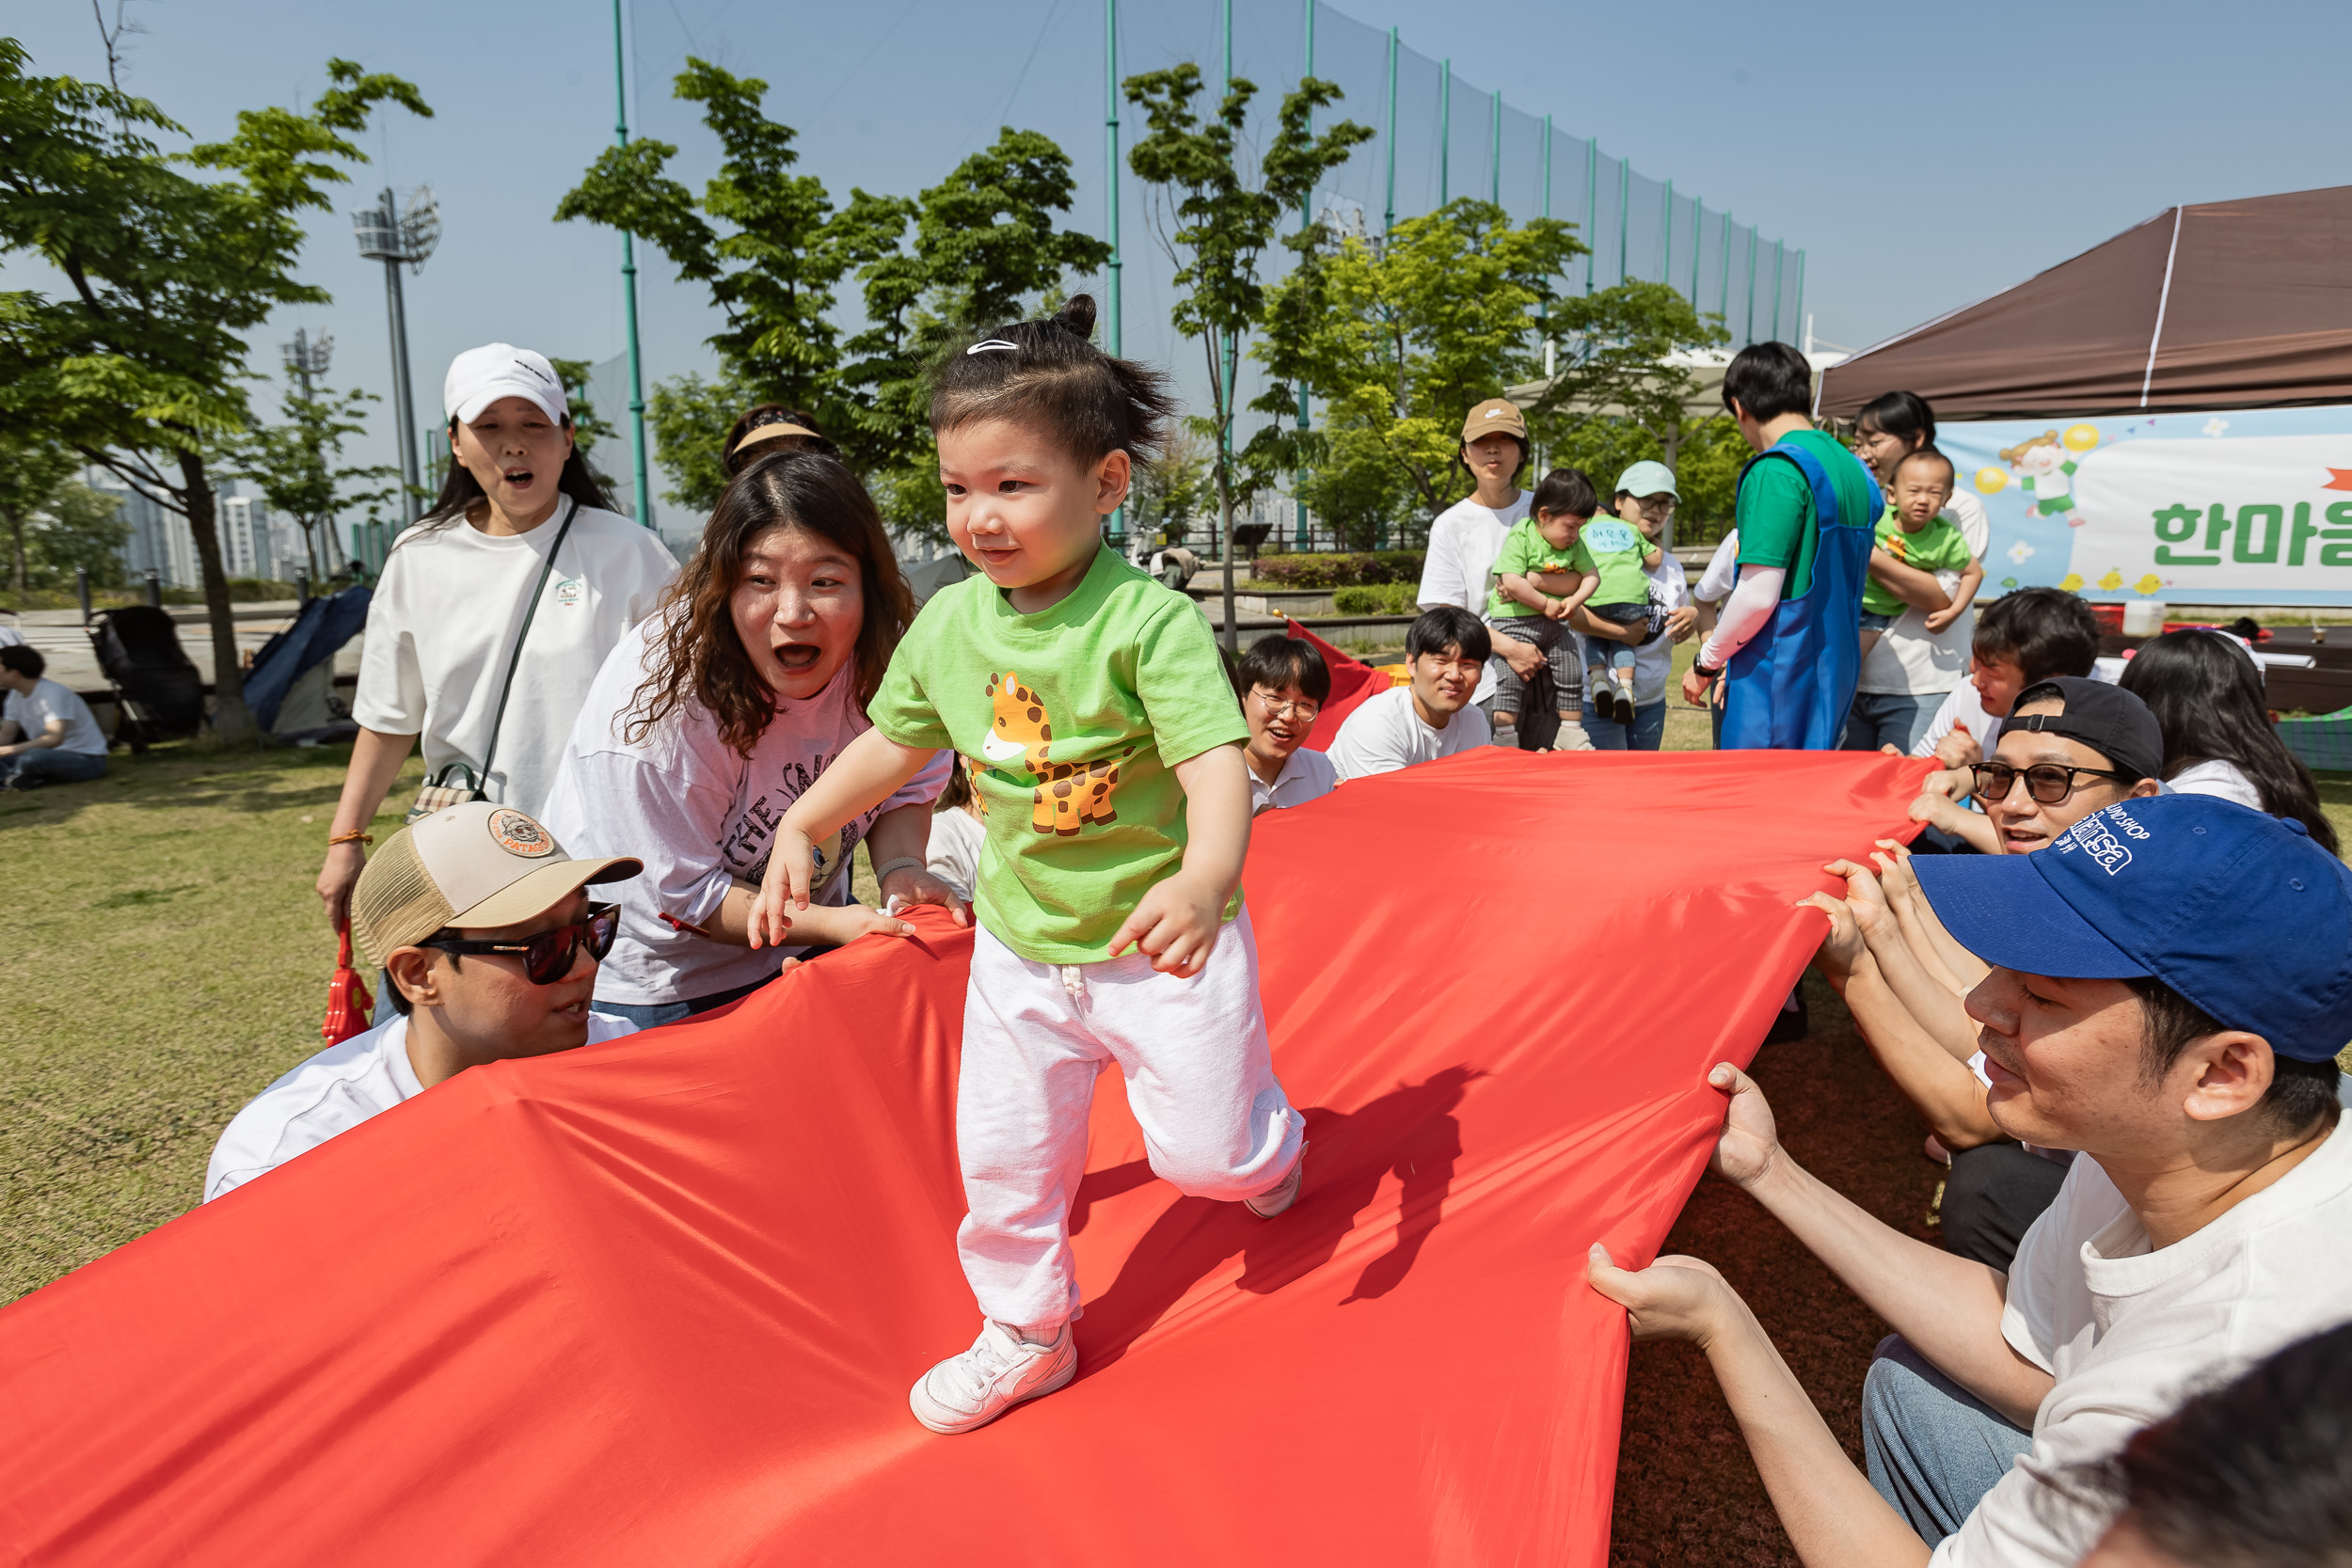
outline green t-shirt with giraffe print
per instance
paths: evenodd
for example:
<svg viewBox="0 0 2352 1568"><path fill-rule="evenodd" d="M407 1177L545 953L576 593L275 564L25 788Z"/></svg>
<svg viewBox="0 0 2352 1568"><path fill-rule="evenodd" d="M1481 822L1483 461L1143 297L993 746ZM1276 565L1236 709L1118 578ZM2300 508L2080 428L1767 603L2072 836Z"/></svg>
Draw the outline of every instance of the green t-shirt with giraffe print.
<svg viewBox="0 0 2352 1568"><path fill-rule="evenodd" d="M1172 767L1225 744L1247 741L1247 728L1206 618L1195 604L1103 548L1072 594L1040 613L1023 614L982 575L940 591L924 607L898 645L868 714L882 734L904 747L952 747L967 759L988 828L973 900L979 923L1023 958L1059 965L1104 960L1110 940L1151 886L1179 870L1187 839L1184 793ZM1238 890L1225 918L1239 911Z"/></svg>

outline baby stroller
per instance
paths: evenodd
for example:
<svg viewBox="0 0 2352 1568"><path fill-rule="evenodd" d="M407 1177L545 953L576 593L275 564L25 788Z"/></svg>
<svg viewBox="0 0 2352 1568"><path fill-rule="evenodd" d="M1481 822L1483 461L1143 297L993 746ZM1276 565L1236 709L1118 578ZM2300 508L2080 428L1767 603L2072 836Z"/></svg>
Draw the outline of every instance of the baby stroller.
<svg viewBox="0 0 2352 1568"><path fill-rule="evenodd" d="M146 605L99 611L86 628L122 717L115 739L127 743L134 753L144 752L152 741L194 735L206 719L200 673L179 643L175 624L166 610Z"/></svg>

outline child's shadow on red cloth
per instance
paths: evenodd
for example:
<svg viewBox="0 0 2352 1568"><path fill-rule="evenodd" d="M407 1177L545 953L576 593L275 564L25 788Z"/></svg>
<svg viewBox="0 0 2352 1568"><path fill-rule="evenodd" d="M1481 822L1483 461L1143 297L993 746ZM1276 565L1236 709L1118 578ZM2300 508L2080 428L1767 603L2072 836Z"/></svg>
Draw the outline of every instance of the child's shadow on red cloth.
<svg viewBox="0 0 2352 1568"><path fill-rule="evenodd" d="M1348 1114L1313 1106L1304 1111L1309 1161L1303 1192L1292 1210L1271 1221L1260 1220L1238 1204L1185 1196L1173 1203L1137 1242L1111 1288L1087 1305L1080 1324L1082 1377L1111 1365L1189 1289L1241 1250L1246 1259L1238 1289L1265 1295L1329 1262L1391 1170L1404 1183L1395 1233L1389 1246L1365 1264L1342 1305L1382 1297L1404 1280L1439 1218L1462 1148L1455 1109L1477 1069L1456 1065L1419 1084L1406 1084ZM1090 1204L1156 1180L1143 1160L1088 1175L1072 1208L1072 1233L1085 1227Z"/></svg>

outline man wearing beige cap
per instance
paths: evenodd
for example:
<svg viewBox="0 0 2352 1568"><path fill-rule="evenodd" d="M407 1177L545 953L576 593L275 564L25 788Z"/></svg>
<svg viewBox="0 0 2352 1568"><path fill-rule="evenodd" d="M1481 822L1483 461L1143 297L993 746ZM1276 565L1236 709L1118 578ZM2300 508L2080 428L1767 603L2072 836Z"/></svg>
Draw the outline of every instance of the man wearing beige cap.
<svg viewBox="0 0 2352 1568"><path fill-rule="evenodd" d="M635 1024L589 1012L599 958L610 947L619 918L613 904L590 902L585 887L634 878L643 868L635 858L573 861L533 817L495 802L470 802L442 810L394 834L367 863L352 894L352 930L360 947L388 972L383 1020L372 1030L315 1054L270 1085L237 1115L221 1135L208 1166L204 1193L207 1202L471 1066L501 1059L542 1055L634 1032Z"/></svg>
<svg viewBox="0 0 2352 1568"><path fill-rule="evenodd" d="M1511 527L1529 515L1529 497L1516 483L1532 452L1521 410L1505 398L1484 401L1469 413L1462 432L1460 456L1474 483L1473 494L1438 515L1430 527L1417 604L1422 612L1448 604L1482 615L1487 601L1491 567ZM1499 661L1526 680L1546 659L1536 645L1505 637L1493 639L1492 654L1473 699L1492 721ZM1555 744L1561 750L1591 750L1580 723L1564 722ZM1578 691L1560 691L1561 705L1573 711L1579 701ZM1500 742L1511 737L1507 729L1496 736Z"/></svg>

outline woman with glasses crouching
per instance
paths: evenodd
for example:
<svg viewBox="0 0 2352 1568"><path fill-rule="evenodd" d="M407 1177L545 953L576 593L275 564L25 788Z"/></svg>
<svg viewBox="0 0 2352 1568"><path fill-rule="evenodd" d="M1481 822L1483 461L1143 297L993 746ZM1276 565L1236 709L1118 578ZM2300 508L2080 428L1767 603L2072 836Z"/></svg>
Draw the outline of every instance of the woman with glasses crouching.
<svg viewBox="0 0 2352 1568"><path fill-rule="evenodd" d="M1322 751L1308 749L1305 744L1329 697L1331 679L1327 665L1312 642L1271 633L1252 643L1234 669L1234 683L1249 733L1245 757L1253 795L1253 816L1274 809L1294 807L1331 792L1339 781L1333 765Z"/></svg>
<svg viewBox="0 0 2352 1568"><path fill-rule="evenodd" d="M2034 1149L2003 1137L1986 1108L1990 1071L1963 1001L1990 970L1950 938L1917 892L1905 849L1886 839L1869 867L1840 860L1828 868L1849 881L1847 898L1818 893L1805 901L1828 914L1832 927L1814 961L1843 998L1876 1058L1929 1124L1931 1154L1950 1164L1940 1208L1944 1244L1948 1250L2007 1272L2026 1230L2056 1196L2072 1156L2064 1151ZM2058 677L2026 687L2002 724L1993 758L1971 768L1974 794L1994 828L1994 853L2027 854L2047 848L2102 809L2158 794L2164 741L2149 706L2130 692L2089 678ZM2088 829L2061 852L2111 856L2129 853L2129 846ZM1934 802L1958 814L1966 808L1936 796Z"/></svg>
<svg viewBox="0 0 2352 1568"><path fill-rule="evenodd" d="M588 887L634 879L643 867L633 856L573 860L539 822L516 808L481 800L448 807L392 835L360 871L349 902L352 934L363 952L389 974L385 1005L377 1026L318 1053L275 1082L230 1120L213 1152L203 1190L208 1202L463 1070L485 1062L547 1054L632 1033L636 1024L589 1011L600 961L612 946L619 919L614 904L591 901Z"/></svg>

